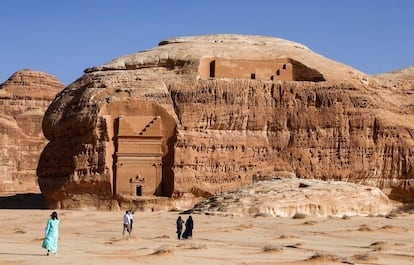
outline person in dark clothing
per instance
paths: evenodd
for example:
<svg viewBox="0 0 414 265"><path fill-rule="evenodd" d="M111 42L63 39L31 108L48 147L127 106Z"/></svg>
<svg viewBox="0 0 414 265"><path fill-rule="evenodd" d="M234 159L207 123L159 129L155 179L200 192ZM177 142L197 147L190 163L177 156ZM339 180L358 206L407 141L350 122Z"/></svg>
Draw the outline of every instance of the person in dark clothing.
<svg viewBox="0 0 414 265"><path fill-rule="evenodd" d="M182 237L184 239L192 238L192 231L194 227L193 222L192 216L189 216L189 217L186 222L185 225L185 230Z"/></svg>
<svg viewBox="0 0 414 265"><path fill-rule="evenodd" d="M133 225L133 218L134 212L133 210L129 210L129 211L128 215L130 223L130 228L129 226L130 231L128 232L132 233Z"/></svg>
<svg viewBox="0 0 414 265"><path fill-rule="evenodd" d="M176 222L176 227L177 229L176 234L177 232L178 239L181 239L182 230L184 221L182 220L181 216L179 216Z"/></svg>

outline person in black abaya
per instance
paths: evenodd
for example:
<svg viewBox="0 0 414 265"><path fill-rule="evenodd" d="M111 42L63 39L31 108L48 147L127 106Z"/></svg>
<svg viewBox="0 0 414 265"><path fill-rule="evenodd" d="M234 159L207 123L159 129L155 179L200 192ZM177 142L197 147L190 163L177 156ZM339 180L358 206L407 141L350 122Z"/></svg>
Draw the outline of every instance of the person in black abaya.
<svg viewBox="0 0 414 265"><path fill-rule="evenodd" d="M176 232L179 240L180 239L181 239L183 225L184 221L182 220L181 216L179 216L176 222L176 226L177 230Z"/></svg>
<svg viewBox="0 0 414 265"><path fill-rule="evenodd" d="M192 216L189 216L189 217L186 222L185 225L185 230L182 236L183 240L184 239L192 238L192 231L194 227Z"/></svg>

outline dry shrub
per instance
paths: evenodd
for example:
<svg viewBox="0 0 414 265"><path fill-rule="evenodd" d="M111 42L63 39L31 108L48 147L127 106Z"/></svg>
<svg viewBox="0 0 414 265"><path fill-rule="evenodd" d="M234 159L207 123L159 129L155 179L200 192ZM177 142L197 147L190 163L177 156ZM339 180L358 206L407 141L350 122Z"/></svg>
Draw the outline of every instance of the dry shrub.
<svg viewBox="0 0 414 265"><path fill-rule="evenodd" d="M362 254L357 254L353 256L352 257L353 260L361 262L364 261L370 261L378 259L377 257L370 255L370 253L366 252Z"/></svg>
<svg viewBox="0 0 414 265"><path fill-rule="evenodd" d="M371 247L376 251L380 251L385 249L387 244L386 242L382 241L377 241L379 242L375 242L370 245L370 247Z"/></svg>
<svg viewBox="0 0 414 265"><path fill-rule="evenodd" d="M126 236L126 237L119 238L113 237L108 241L105 242L105 244L113 244L124 243L128 241L129 239L130 241L130 236Z"/></svg>
<svg viewBox="0 0 414 265"><path fill-rule="evenodd" d="M291 218L296 219L304 219L308 216L306 214L302 213L296 212L294 216Z"/></svg>
<svg viewBox="0 0 414 265"><path fill-rule="evenodd" d="M302 246L302 243L296 243L294 244L285 246L288 248L296 248L294 249L299 248Z"/></svg>
<svg viewBox="0 0 414 265"><path fill-rule="evenodd" d="M406 246L406 244L401 242L398 242L393 244L396 246Z"/></svg>
<svg viewBox="0 0 414 265"><path fill-rule="evenodd" d="M191 244L187 243L181 243L176 246L178 248L190 248L191 246Z"/></svg>
<svg viewBox="0 0 414 265"><path fill-rule="evenodd" d="M158 248L150 255L166 255L171 254L174 252L167 246L162 246Z"/></svg>
<svg viewBox="0 0 414 265"><path fill-rule="evenodd" d="M198 243L192 243L190 247L190 249L207 249L207 245L206 244Z"/></svg>
<svg viewBox="0 0 414 265"><path fill-rule="evenodd" d="M253 225L251 224L243 224L245 225L240 225L236 227L235 226L235 230L241 231L245 229L252 228L253 228Z"/></svg>
<svg viewBox="0 0 414 265"><path fill-rule="evenodd" d="M351 217L347 215L343 215L342 218L344 220L350 220L351 218Z"/></svg>
<svg viewBox="0 0 414 265"><path fill-rule="evenodd" d="M23 234L28 233L23 229L17 229L16 228L15 233L19 234Z"/></svg>
<svg viewBox="0 0 414 265"><path fill-rule="evenodd" d="M272 215L268 214L262 212L258 212L254 214L254 216L255 218L260 217L272 217L270 216Z"/></svg>
<svg viewBox="0 0 414 265"><path fill-rule="evenodd" d="M315 225L318 223L316 221L310 220L312 221L307 221L302 224L306 225Z"/></svg>
<svg viewBox="0 0 414 265"><path fill-rule="evenodd" d="M191 243L191 244L187 242L186 243L182 243L177 245L176 247L178 248L189 249L207 249L207 245L206 244L198 243Z"/></svg>
<svg viewBox="0 0 414 265"><path fill-rule="evenodd" d="M284 235L280 235L279 239L287 239L298 238L296 237L291 235L287 235L283 234Z"/></svg>
<svg viewBox="0 0 414 265"><path fill-rule="evenodd" d="M322 261L342 261L342 259L336 255L329 253L316 253L307 260L309 260L321 262Z"/></svg>
<svg viewBox="0 0 414 265"><path fill-rule="evenodd" d="M380 245L381 246L386 245L386 242L382 241L378 241L373 243L369 246L379 246Z"/></svg>
<svg viewBox="0 0 414 265"><path fill-rule="evenodd" d="M155 239L166 239L171 238L167 235L164 235L160 236L156 236Z"/></svg>
<svg viewBox="0 0 414 265"><path fill-rule="evenodd" d="M367 232L374 231L372 229L365 224L363 224L363 226L362 224L358 230L359 231Z"/></svg>
<svg viewBox="0 0 414 265"><path fill-rule="evenodd" d="M283 251L283 248L275 245L266 245L263 247L263 251L266 252L279 252Z"/></svg>

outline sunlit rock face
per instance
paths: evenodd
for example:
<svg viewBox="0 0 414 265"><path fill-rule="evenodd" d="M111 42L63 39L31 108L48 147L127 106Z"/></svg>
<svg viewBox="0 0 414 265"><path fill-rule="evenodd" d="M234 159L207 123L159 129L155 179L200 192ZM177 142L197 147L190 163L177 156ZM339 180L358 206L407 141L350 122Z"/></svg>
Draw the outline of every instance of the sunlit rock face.
<svg viewBox="0 0 414 265"><path fill-rule="evenodd" d="M40 154L47 142L43 135L41 126L44 113L48 106L57 94L64 86L60 81L53 76L42 72L27 70L23 70L13 74L8 80L0 85L0 184L0 192L8 194L30 192L39 192L39 188L36 174L36 170Z"/></svg>
<svg viewBox="0 0 414 265"><path fill-rule="evenodd" d="M86 69L84 75L59 93L46 112L43 122L43 131L49 142L42 153L38 168L39 184L51 207L70 208L110 208L119 203L127 201L137 204L145 198L160 196L179 198L188 194L209 196L240 187L258 180L287 176L347 181L379 187L393 198L403 201L413 201L414 118L412 86L392 87L381 78L368 76L350 67L326 58L297 43L269 37L233 35L209 35L203 36L175 38L161 42L157 48L121 57L101 66Z"/></svg>

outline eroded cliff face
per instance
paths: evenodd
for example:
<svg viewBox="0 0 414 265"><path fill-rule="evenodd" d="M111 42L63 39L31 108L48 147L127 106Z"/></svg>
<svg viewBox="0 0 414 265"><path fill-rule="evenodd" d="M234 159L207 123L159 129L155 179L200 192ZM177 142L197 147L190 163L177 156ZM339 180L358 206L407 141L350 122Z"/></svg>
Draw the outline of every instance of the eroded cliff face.
<svg viewBox="0 0 414 265"><path fill-rule="evenodd" d="M105 65L88 69L83 77L63 90L50 105L43 121L43 131L49 142L42 154L38 168L39 184L51 207L70 208L88 207L97 208L110 208L117 202L137 203L141 198L141 188L146 188L162 169L161 186L152 187L155 195L179 198L188 194L207 196L243 186L256 180L272 178L276 176L296 176L302 178L335 179L377 186L399 201L410 201L414 200L413 184L414 122L413 95L408 88L393 88L378 78L368 77L361 72L318 55L302 45L282 40L255 36L214 35L198 37L178 38L162 42L160 46L151 50L119 58ZM199 78L200 63L205 57L241 60L263 60L275 58L289 58L317 71L323 82L266 80L252 80L240 78ZM158 134L162 135L160 164L149 162L147 158L158 159L151 149L155 142L150 139ZM138 153L123 145L126 141L141 146ZM129 185L132 191L120 191L119 187ZM161 122L156 133L153 121ZM140 124L145 119L153 120L147 124Z"/></svg>
<svg viewBox="0 0 414 265"><path fill-rule="evenodd" d="M187 83L170 84L170 88L180 121L184 129L178 135L175 151L175 179L177 186L189 191L197 185L201 190L214 194L260 179L266 178L287 172L301 178L333 179L377 186L387 191L394 198L401 200L411 200L413 195L412 180L413 176L414 150L412 109L404 110L383 101L382 95L375 89L363 89L344 84L300 82L287 82L279 83L235 80L217 81L217 80L196 81L192 86Z"/></svg>
<svg viewBox="0 0 414 265"><path fill-rule="evenodd" d="M44 112L58 91L62 90L64 85L54 77L45 73L29 70L22 70L12 75L7 81L0 85L0 136L1 142L0 150L1 154L0 167L0 192L12 194L26 192L39 192L39 187L37 181L36 170L40 154L47 141L43 135L41 125Z"/></svg>

